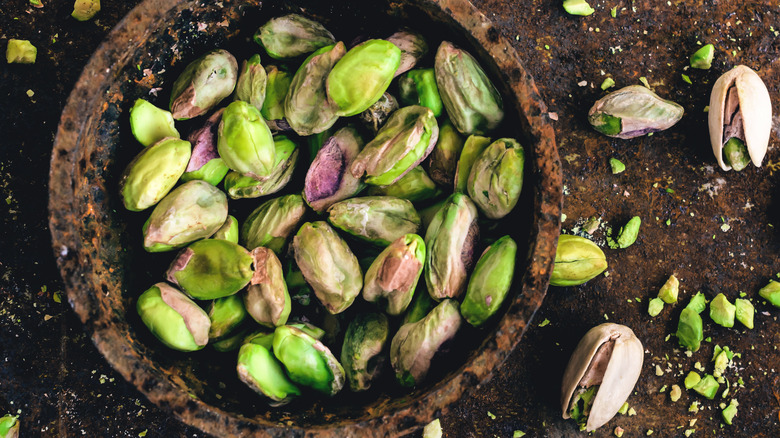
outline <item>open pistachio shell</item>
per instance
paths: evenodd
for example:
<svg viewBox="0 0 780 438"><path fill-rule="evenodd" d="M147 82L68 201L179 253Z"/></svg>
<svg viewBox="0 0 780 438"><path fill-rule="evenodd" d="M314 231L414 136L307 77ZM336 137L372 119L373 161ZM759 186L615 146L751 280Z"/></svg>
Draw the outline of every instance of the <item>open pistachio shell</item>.
<svg viewBox="0 0 780 438"><path fill-rule="evenodd" d="M767 150L772 123L772 106L767 88L756 72L744 65L739 65L723 75L714 84L710 100L710 108L708 116L710 138L713 151L718 163L723 170L730 170L732 166L724 161L723 150L724 144L731 138L738 138L744 141L753 164L759 168Z"/></svg>
<svg viewBox="0 0 780 438"><path fill-rule="evenodd" d="M590 432L605 424L615 415L630 395L639 377L642 367L644 352L642 344L631 329L623 325L611 323L604 323L589 330L579 343L570 359L563 377L561 400L564 420L570 418L570 406L574 395L578 388L587 388L599 385L586 424L586 430Z"/></svg>

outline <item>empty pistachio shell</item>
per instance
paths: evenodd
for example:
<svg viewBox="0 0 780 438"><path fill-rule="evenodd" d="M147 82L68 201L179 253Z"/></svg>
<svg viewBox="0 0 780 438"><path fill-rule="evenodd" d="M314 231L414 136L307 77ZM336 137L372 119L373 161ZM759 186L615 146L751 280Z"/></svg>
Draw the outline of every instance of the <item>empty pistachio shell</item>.
<svg viewBox="0 0 780 438"><path fill-rule="evenodd" d="M425 260L425 245L423 239L415 234L408 234L399 238L384 249L371 265L366 272L363 291L363 298L369 302L377 302L389 315L399 315L405 311L412 299L423 268L423 264Z"/></svg>
<svg viewBox="0 0 780 438"><path fill-rule="evenodd" d="M365 186L358 177L353 176L349 170L352 163L364 145L364 141L357 131L351 127L345 127L336 132L333 136L329 137L317 152L305 177L303 195L306 202L311 208L318 212L323 212L334 203L355 195L361 191Z"/></svg>
<svg viewBox="0 0 780 438"><path fill-rule="evenodd" d="M251 253L254 260L254 274L244 296L244 301L247 311L255 321L264 326L271 328L286 324L291 308L291 301L284 278L282 266L277 256L270 249L263 247L257 247Z"/></svg>
<svg viewBox="0 0 780 438"><path fill-rule="evenodd" d="M136 307L138 313L144 323L156 338L170 348L180 351L188 352L202 349L209 341L210 317L194 302L181 292L165 283L161 282L156 284L142 294L138 299Z"/></svg>
<svg viewBox="0 0 780 438"><path fill-rule="evenodd" d="M216 299L209 304L208 313L211 324L209 332L209 340L219 340L225 338L231 334L246 320L247 314L243 301L238 294Z"/></svg>
<svg viewBox="0 0 780 438"><path fill-rule="evenodd" d="M267 81L265 99L262 106L261 114L270 125L273 122L277 124L284 119L284 101L290 86L292 75L276 66L270 65L265 68L267 76Z"/></svg>
<svg viewBox="0 0 780 438"><path fill-rule="evenodd" d="M524 148L516 140L509 138L503 138L495 141L480 154L472 166L467 185L467 189L471 198L483 214L490 219L500 219L507 215L515 206L518 201L523 185L523 172L525 160Z"/></svg>
<svg viewBox="0 0 780 438"><path fill-rule="evenodd" d="M283 135L273 136L276 161L270 174L263 179L259 179L233 171L229 172L225 178L224 187L231 199L250 198L255 198L272 194L282 190L290 180L297 164L299 155L299 149L295 143Z"/></svg>
<svg viewBox="0 0 780 438"><path fill-rule="evenodd" d="M275 330L273 342L273 352L276 357L284 366L290 379L294 382L314 389L328 395L336 394L343 388L345 377L343 368L326 346L297 328L282 325Z"/></svg>
<svg viewBox="0 0 780 438"><path fill-rule="evenodd" d="M144 146L149 146L164 138L169 137L179 138L180 136L174 125L174 121L171 113L165 110L158 108L144 99L137 99L131 109L129 118L131 130L135 138Z"/></svg>
<svg viewBox="0 0 780 438"><path fill-rule="evenodd" d="M240 100L251 104L260 111L263 107L266 94L267 76L266 71L261 63L260 54L255 54L247 60L243 61L237 81L235 91L235 100Z"/></svg>
<svg viewBox="0 0 780 438"><path fill-rule="evenodd" d="M246 286L249 282L253 275L252 266L253 260L249 252L237 244L225 240L213 239L205 239L193 243L180 252L167 271L167 280L182 288L184 292L195 299L204 300L220 298L234 294Z"/></svg>
<svg viewBox="0 0 780 438"><path fill-rule="evenodd" d="M724 160L724 146L731 138L737 138L743 142L754 165L760 168L767 149L772 123L772 106L767 88L756 72L744 65L739 65L721 76L714 84L710 98L710 109L708 115L709 131L712 148L718 163L723 170L730 170L732 166Z"/></svg>
<svg viewBox="0 0 780 438"><path fill-rule="evenodd" d="M168 194L185 170L190 157L190 143L176 138L166 138L151 146L146 148L134 158L122 174L119 184L120 192L125 208L131 211L141 211L156 204Z"/></svg>
<svg viewBox="0 0 780 438"><path fill-rule="evenodd" d="M295 397L300 395L300 391L297 386L289 380L282 365L266 347L252 343L243 344L239 351L237 365L237 372L240 380L256 392L268 398L270 405L275 407L287 404Z"/></svg>
<svg viewBox="0 0 780 438"><path fill-rule="evenodd" d="M436 81L433 68L419 69L412 70L398 78L399 96L401 102L405 105L420 105L431 109L436 117L440 116L442 112L443 106Z"/></svg>
<svg viewBox="0 0 780 438"><path fill-rule="evenodd" d="M401 51L401 59L400 64L394 75L398 76L413 68L418 62L422 58L428 53L428 46L423 36L415 32L407 30L402 30L397 32L385 39L398 47Z"/></svg>
<svg viewBox="0 0 780 438"><path fill-rule="evenodd" d="M462 317L470 324L476 327L480 326L498 310L508 294L514 276L517 245L510 236L503 236L488 247L477 262L470 278L465 296L460 308Z"/></svg>
<svg viewBox="0 0 780 438"><path fill-rule="evenodd" d="M194 241L211 236L224 224L228 216L227 199L223 192L207 182L199 180L194 180L185 183L170 192L154 209L143 227L144 249L150 252L162 252L182 247Z"/></svg>
<svg viewBox="0 0 780 438"><path fill-rule="evenodd" d="M326 222L318 221L313 223L305 223L299 230L293 240L293 245L295 260L304 277L314 291L317 297L330 313L335 314L342 312L352 304L363 287L363 276L357 259L344 241Z"/></svg>
<svg viewBox="0 0 780 438"><path fill-rule="evenodd" d="M257 30L254 36L254 41L263 46L271 58L286 59L293 58L310 53L318 49L335 43L335 37L320 23L297 14L289 14L284 16L273 18Z"/></svg>
<svg viewBox="0 0 780 438"><path fill-rule="evenodd" d="M426 232L425 239L427 253L424 274L428 291L432 298L439 300L446 298L457 298L465 291L469 272L474 262L474 249L479 238L479 227L477 223L477 209L468 196L456 192L448 198L435 215Z"/></svg>
<svg viewBox="0 0 780 438"><path fill-rule="evenodd" d="M371 196L391 196L415 202L424 201L438 197L442 192L421 166L416 166L394 183L387 186L370 186L368 190L367 194Z"/></svg>
<svg viewBox="0 0 780 438"><path fill-rule="evenodd" d="M388 196L371 196L369 197L351 198L332 205L328 210L328 220L333 226L361 239L378 245L385 246L405 235L418 232L420 227L420 218L410 201Z"/></svg>
<svg viewBox="0 0 780 438"><path fill-rule="evenodd" d="M210 238L214 239L218 239L227 240L233 243L238 243L238 229L239 229L237 220L233 215L229 215L225 222Z"/></svg>
<svg viewBox="0 0 780 438"><path fill-rule="evenodd" d="M651 133L665 130L673 126L682 118L684 111L683 107L671 101L662 99L652 91L642 85L632 85L613 92L598 100L589 111L588 118L594 129L607 136L628 139Z"/></svg>
<svg viewBox="0 0 780 438"><path fill-rule="evenodd" d="M606 323L595 327L588 331L578 344L570 359L563 377L561 400L564 419L575 418L580 424L584 423L587 431L592 431L608 422L619 410L631 393L639 377L642 367L644 352L642 344L629 327L612 323ZM579 395L595 385L597 387L595 395L591 400L591 406L582 406L578 403Z"/></svg>
<svg viewBox="0 0 780 438"><path fill-rule="evenodd" d="M328 98L326 84L328 76L336 62L343 57L346 52L344 44L340 42L336 44L324 47L316 51L305 60L294 75L285 99L284 108L285 117L291 128L299 135L305 136L319 133L333 126L338 118L336 112L337 108Z"/></svg>
<svg viewBox="0 0 780 438"><path fill-rule="evenodd" d="M236 59L226 50L218 49L207 53L189 64L173 84L170 102L170 106L173 117L177 120L185 120L199 116L207 112L232 93L236 85L238 66Z"/></svg>
<svg viewBox="0 0 780 438"><path fill-rule="evenodd" d="M463 134L469 135L473 134L484 135L496 128L501 122L504 116L502 100L497 90L474 58L467 52L458 48L449 42L443 41L437 51L435 61L435 74L439 92L446 111L455 127Z"/></svg>
<svg viewBox="0 0 780 438"><path fill-rule="evenodd" d="M352 175L357 178L365 176L365 182L372 185L384 186L394 183L428 156L437 142L439 130L437 121L430 109L419 106L408 106L395 111L378 133L376 137L367 144L355 159L350 168Z"/></svg>
<svg viewBox="0 0 780 438"><path fill-rule="evenodd" d="M350 323L346 331L340 357L351 391L363 391L369 388L378 375L384 362L383 351L389 335L389 323L387 317L380 313L364 313L356 315Z"/></svg>
<svg viewBox="0 0 780 438"><path fill-rule="evenodd" d="M602 273L608 266L604 253L597 245L588 239L579 236L569 235L560 235L558 242L554 267L550 279L550 284L554 286L572 286L582 284Z"/></svg>
<svg viewBox="0 0 780 438"><path fill-rule="evenodd" d="M258 110L250 104L242 101L233 101L224 111L218 130L218 151L220 156L229 168L244 175L262 180L266 179L273 173L276 162L274 139L265 121Z"/></svg>
<svg viewBox="0 0 780 438"><path fill-rule="evenodd" d="M461 318L457 301L450 299L444 299L427 315L422 319L416 322L403 325L393 337L390 348L390 360L397 379L404 386L410 387L421 383L425 378L430 368L433 357L441 348L444 343L454 338L461 324Z"/></svg>
<svg viewBox="0 0 780 438"><path fill-rule="evenodd" d="M272 199L262 204L249 215L242 226L240 234L240 240L245 247L251 250L260 246L268 247L277 254L282 254L289 236L296 228L306 211L305 205L301 196L296 194L291 194Z"/></svg>
<svg viewBox="0 0 780 438"><path fill-rule="evenodd" d="M398 102L393 96L388 93L384 93L377 101L359 115L362 122L375 134L382 127L389 117L391 113L399 108Z"/></svg>
<svg viewBox="0 0 780 438"><path fill-rule="evenodd" d="M219 123L221 119L224 109L220 109L209 117L201 128L193 132L188 138L192 145L192 153L185 172L181 177L182 182L197 179L203 180L215 186L223 179L228 172L229 168L220 157L217 148L217 139Z"/></svg>

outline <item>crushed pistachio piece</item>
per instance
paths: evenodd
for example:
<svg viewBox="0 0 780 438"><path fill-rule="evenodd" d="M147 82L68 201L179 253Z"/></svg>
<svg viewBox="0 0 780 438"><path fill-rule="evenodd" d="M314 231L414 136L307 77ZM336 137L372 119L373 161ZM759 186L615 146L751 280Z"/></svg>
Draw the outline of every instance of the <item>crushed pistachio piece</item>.
<svg viewBox="0 0 780 438"><path fill-rule="evenodd" d="M681 395L681 390L680 386L675 384L676 385L672 385L670 393L670 398L672 402L676 402L680 399Z"/></svg>
<svg viewBox="0 0 780 438"><path fill-rule="evenodd" d="M617 412L622 415L626 415L629 409L629 405L626 401Z"/></svg>
<svg viewBox="0 0 780 438"><path fill-rule="evenodd" d="M613 78L609 77L608 77L606 78L605 78L600 87L602 90L606 90L614 86L615 82Z"/></svg>
<svg viewBox="0 0 780 438"><path fill-rule="evenodd" d="M563 6L564 10L571 15L583 16L587 16L592 14L596 11L584 0L563 0Z"/></svg>

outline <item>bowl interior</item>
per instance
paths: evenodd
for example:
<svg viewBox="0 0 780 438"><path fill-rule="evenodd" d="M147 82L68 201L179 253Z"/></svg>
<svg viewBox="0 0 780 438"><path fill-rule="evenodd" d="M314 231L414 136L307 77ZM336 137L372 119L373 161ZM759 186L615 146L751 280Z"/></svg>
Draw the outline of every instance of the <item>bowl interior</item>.
<svg viewBox="0 0 780 438"><path fill-rule="evenodd" d="M187 423L219 435L239 435L252 432L281 433L277 427L294 427L324 435L341 436L360 427L378 434L416 429L491 375L517 343L544 296L559 230L561 175L553 134L536 89L509 45L466 0L392 2L383 0L358 2L346 6L336 2L302 1L225 1L214 4L196 1L148 0L137 7L117 26L93 57L72 94L62 118L52 158L50 209L54 247L71 303L107 360L153 402L172 411ZM191 354L177 353L162 346L146 329L134 309L139 294L160 280L173 257L171 253L149 254L142 250L140 228L150 212L130 213L123 208L118 192L118 177L140 148L129 132L128 111L137 98L144 98L166 108L172 83L189 61L214 48L227 48L239 61L263 50L250 39L257 28L271 17L291 12L303 13L323 23L337 38L347 43L358 38L386 36L405 26L424 34L432 48L423 64L431 66L437 43L446 39L468 50L483 66L504 98L506 120L495 137L515 137L525 146L527 165L523 194L513 213L483 234L490 236L511 235L518 244L518 263L512 292L500 315L480 331L464 325L455 348L436 362L424 385L411 390L399 388L390 375L368 393L356 394L345 390L333 398L307 397L282 408L271 408L237 378L235 366L236 353L218 353L210 348ZM231 213L240 220L267 198L231 201ZM176 123L183 135L199 123ZM301 189L292 183L287 191Z"/></svg>

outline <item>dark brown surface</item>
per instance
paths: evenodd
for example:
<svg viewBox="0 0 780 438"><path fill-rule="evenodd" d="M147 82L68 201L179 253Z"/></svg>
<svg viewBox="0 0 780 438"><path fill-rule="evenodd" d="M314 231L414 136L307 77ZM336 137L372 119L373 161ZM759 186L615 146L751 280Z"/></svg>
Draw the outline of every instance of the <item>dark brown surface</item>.
<svg viewBox="0 0 780 438"><path fill-rule="evenodd" d="M610 273L580 288L552 288L519 350L511 355L499 375L441 419L446 436L509 436L518 429L535 436L577 435L573 424L560 419L559 381L569 355L585 330L607 318L631 326L648 350L641 379L629 401L639 414L615 419L593 435L607 437L618 424L630 435L679 436L694 417L696 436L779 436L780 382L777 377L778 312L757 301L756 330L723 329L705 318L705 335L713 339L689 359L676 351L675 339L663 340L674 329L681 306L667 307L655 320L646 315L646 303L672 271L680 277L683 301L698 289L711 297L721 291L732 299L742 290L750 297L779 271L777 230L771 225L777 216L777 176L767 165L737 173L717 170L708 145L704 107L708 103L709 89L719 74L741 62L753 67L766 82L778 114L778 39L770 27L780 30L776 7L768 2L644 2L620 2L617 19L609 16L610 5L594 4L598 12L586 18L567 16L555 0L510 5L502 2L475 2L511 41L535 79L550 111L559 113L555 127L564 168L566 229L571 230L578 219L598 215L617 228L635 214L644 221L637 244L625 250L606 250ZM96 22L78 23L70 18L68 2L47 2L43 9L28 8L22 1L0 5L0 50L8 37L30 39L40 50L35 66L0 65L0 95L5 101L0 126L5 138L0 149L0 190L7 203L2 215L0 267L0 411L21 411L24 436L95 436L135 436L148 429L146 436L203 436L150 404L106 364L84 333L84 329L69 306L52 301L52 293L63 288L51 255L46 221L47 169L55 127L67 96L88 58L105 34L136 2L105 2ZM667 132L632 140L612 140L590 131L584 114L601 95L602 70L621 86L637 83L643 75L662 97L673 99L687 108L682 122ZM664 385L678 384L698 360L711 372L709 357L715 342L743 353L737 362L746 386L735 393L741 405L733 426L720 427L718 404L687 393L675 404L657 390ZM717 58L710 71L682 71L698 41L716 44ZM628 170L619 176L609 173L608 159L613 155L625 162ZM776 126L765 163L778 161ZM655 376L655 364L667 365L667 355L676 372ZM694 399L711 408L694 415L686 409ZM689 75L694 85L683 83L680 73ZM31 99L24 93L30 88L36 93ZM547 318L550 325L535 327ZM727 373L733 383L737 372Z"/></svg>

